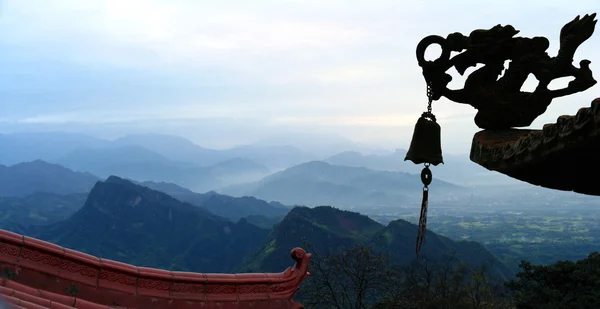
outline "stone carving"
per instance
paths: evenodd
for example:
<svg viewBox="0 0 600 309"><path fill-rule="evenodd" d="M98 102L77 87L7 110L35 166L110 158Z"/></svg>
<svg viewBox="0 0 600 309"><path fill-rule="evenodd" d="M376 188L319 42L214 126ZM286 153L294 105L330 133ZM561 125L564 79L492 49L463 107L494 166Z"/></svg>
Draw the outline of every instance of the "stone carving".
<svg viewBox="0 0 600 309"><path fill-rule="evenodd" d="M581 60L578 67L573 66L573 60L576 49L593 34L597 20L595 14L578 16L563 27L560 33L560 48L556 57L550 57L546 52L549 46L549 40L544 37L514 37L519 31L510 25L497 25L489 29L472 31L468 37L460 33L453 33L444 38L435 34L425 38L417 45L417 59L427 83L431 90L433 100L438 100L443 96L454 102L471 105L478 110L475 120L476 125L484 129L505 129L528 126L539 116L544 113L554 98L566 96L586 90L596 84L589 66L591 62L587 60ZM484 64L468 76L463 89L452 90L447 87L452 78L446 71L454 67L462 76L469 67ZM427 61L424 57L425 50L432 44L440 44L443 53L437 60ZM553 90L547 89L550 82L560 77L575 77L566 88ZM533 92L520 91L530 73L540 82ZM451 52L460 52L452 58ZM505 62L510 60L509 64L505 71Z"/></svg>

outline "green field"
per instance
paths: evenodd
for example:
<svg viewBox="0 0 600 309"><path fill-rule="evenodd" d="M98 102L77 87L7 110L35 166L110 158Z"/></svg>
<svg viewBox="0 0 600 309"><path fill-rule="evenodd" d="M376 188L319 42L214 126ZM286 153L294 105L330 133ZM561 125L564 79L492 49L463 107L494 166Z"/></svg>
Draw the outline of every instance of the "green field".
<svg viewBox="0 0 600 309"><path fill-rule="evenodd" d="M455 209L451 210L447 208L430 209L430 214L428 220L428 229L456 240L471 240L480 242L515 270L520 260L527 260L537 264L549 264L561 260L577 260L585 258L590 252L600 251L600 208L592 206L576 205L566 212L562 206L558 209L551 207L532 208L522 211L496 209L492 211L471 208ZM396 214L370 214L374 219L383 223L400 218L416 223L418 219L417 209Z"/></svg>

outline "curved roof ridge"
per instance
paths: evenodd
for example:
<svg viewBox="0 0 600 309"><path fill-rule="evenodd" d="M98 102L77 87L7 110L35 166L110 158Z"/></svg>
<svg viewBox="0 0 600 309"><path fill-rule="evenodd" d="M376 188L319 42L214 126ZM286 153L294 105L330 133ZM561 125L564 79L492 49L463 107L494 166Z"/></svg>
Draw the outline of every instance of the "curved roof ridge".
<svg viewBox="0 0 600 309"><path fill-rule="evenodd" d="M291 252L292 259L296 262L293 266L280 273L219 274L182 272L136 266L111 260L100 258L37 239L6 231L0 229L0 266L5 282L11 282L29 287L34 291L41 291L64 297L71 297L99 304L103 306L135 308L148 304L164 302L166 306L174 301L241 304L254 301L279 302L281 308L287 308L286 302L295 309L302 306L290 300L308 273L308 265L312 255L299 248L294 248Z"/></svg>

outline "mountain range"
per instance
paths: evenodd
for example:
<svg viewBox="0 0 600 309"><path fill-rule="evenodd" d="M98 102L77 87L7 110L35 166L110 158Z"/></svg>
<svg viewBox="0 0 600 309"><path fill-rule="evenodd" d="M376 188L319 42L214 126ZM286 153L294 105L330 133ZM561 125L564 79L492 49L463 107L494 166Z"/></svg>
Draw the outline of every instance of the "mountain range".
<svg viewBox="0 0 600 309"><path fill-rule="evenodd" d="M139 184L168 194L177 199L204 208L210 212L219 216L235 221L245 217L261 216L267 218L281 218L287 214L291 208L278 202L268 202L249 196L235 197L219 194L213 191L208 192L203 194L194 192L185 188L169 183L143 182Z"/></svg>
<svg viewBox="0 0 600 309"><path fill-rule="evenodd" d="M332 250L365 242L373 245L379 250L392 253L396 264L414 259L414 235L418 227L401 219L384 226L363 215L330 207L296 207L290 210L278 205L287 212L281 221L270 228L259 227L243 217L236 221L213 214L204 207L185 202L166 194L115 176L110 176L104 181L98 181L88 195L83 206L66 219L48 224L30 226L19 232L74 249L102 257L143 266L202 272L227 272L247 270L260 272L279 271L289 266L289 250L306 242L310 243L314 249L324 254ZM491 266L497 276L507 276L508 272L503 264L479 244L471 242L456 242L430 232L423 253L431 257L452 253L459 260ZM202 203L209 204L214 195ZM265 201L255 201L265 206Z"/></svg>
<svg viewBox="0 0 600 309"><path fill-rule="evenodd" d="M400 219L391 222L386 226L379 224L368 217L355 212L340 210L326 205L314 208L302 207L295 207L279 224L274 227L262 247L242 265L239 271L272 271L283 268L285 263L279 258L289 251L288 247L293 244L300 246L307 242L318 253L325 254L362 243L373 246L378 251L390 254L391 262L398 265L414 262L415 236L417 226L404 220ZM505 278L510 276L511 272L499 259L489 252L480 243L465 241L455 241L432 232L428 231L426 244L422 249L420 255L425 259L435 260L447 256L451 256L458 262L465 262L473 266L480 265L486 265L493 276L499 278Z"/></svg>
<svg viewBox="0 0 600 309"><path fill-rule="evenodd" d="M10 166L0 165L0 196L26 196L31 194L40 192L61 194L78 193L88 193L94 185L101 178L86 172L73 172L72 170L56 164L52 164L39 160L34 160L36 161L20 163Z"/></svg>
<svg viewBox="0 0 600 309"><path fill-rule="evenodd" d="M44 132L42 133L22 133L0 134L0 143L4 146L3 151L0 155L0 164L10 165L39 159L52 162L63 161L77 156L77 151L86 151L86 154L98 157L107 154L106 152L94 153L103 149L121 150L120 156L109 158L113 161L135 158L135 155L140 154L140 148L146 149L141 158L159 160L169 159L168 160L177 163L186 163L201 167L206 167L237 158L248 160L265 167L269 170L280 170L304 162L317 159L315 155L288 144L278 145L247 145L220 150L204 148L184 138L178 136L162 134L136 134L124 136L113 140L107 140L81 134L57 132ZM136 146L139 148L127 148L131 146Z"/></svg>
<svg viewBox="0 0 600 309"><path fill-rule="evenodd" d="M0 153L0 164L8 165L37 160L41 160L50 161L65 155L74 150L81 148L90 148L107 146L110 142L105 140L82 134L57 132L39 132L33 133L19 132L21 133L4 134L0 134L0 143L3 147Z"/></svg>
<svg viewBox="0 0 600 309"><path fill-rule="evenodd" d="M326 157L311 154L297 148L265 143L224 150L206 149L181 138L163 135L131 135L111 141L74 134L44 134L21 133L0 136L6 150L0 156L0 191L0 228L39 238L95 255L143 266L202 272L248 272L280 271L289 265L289 249L309 243L311 250L323 254L365 243L389 255L393 263L401 264L413 261L416 226L404 220L393 220L389 213L412 212L421 199L422 184L419 173L422 167L405 161L405 150L367 154L349 151ZM468 207L486 205L522 205L524 199L533 203L577 198L582 202L590 202L563 192L544 190L518 182L504 180L461 157L445 155L446 165L433 167L430 206L437 211L445 212L452 207ZM420 254L430 260L451 255L455 262L467 262L473 266L484 265L498 278L510 277L513 273L481 244L475 242L455 241L428 231L427 242ZM379 222L353 211L359 210L377 216Z"/></svg>
<svg viewBox="0 0 600 309"><path fill-rule="evenodd" d="M431 167L434 178L444 180L456 184L465 186L502 184L503 185L520 183L505 175L490 171L468 160L468 154L459 156L443 154L444 163L437 166ZM354 167L362 167L374 170L389 171L401 171L419 175L424 166L414 164L410 161L405 161L407 151L403 149L397 149L393 153L364 155L358 152L349 151L345 151L325 159L323 161L335 165Z"/></svg>
<svg viewBox="0 0 600 309"><path fill-rule="evenodd" d="M257 181L219 188L221 184L215 175L224 175L223 166L218 164L211 168L188 168L180 167L174 171L181 171L181 175L171 174L178 179L177 183L166 181L141 181L132 174L113 174L167 193L181 200L207 209L217 215L234 220L245 217L262 226L271 226L285 215L287 207L293 205L316 206L326 205L358 211L372 210L378 209L382 211L412 207L420 202L422 186L419 175L392 171L373 170L365 168L334 165L320 161L311 161L275 173ZM7 166L0 166L0 196L27 196L37 192L52 193L62 195L74 193L84 194L89 192L96 182L111 175L96 176L87 172L76 172L60 165L39 160ZM475 200L479 204L498 202L512 203L524 198L537 200L563 198L579 198L564 192L556 192L529 186L498 187L494 186L473 188L459 186L434 178L430 189L436 193L431 205L447 207L448 205L469 206ZM186 186L185 177L192 183L198 184L203 181L204 191ZM152 173L158 173L149 164L145 169ZM209 176L204 176L211 170L222 170ZM196 180L192 172L201 170ZM504 192L509 189L513 192L508 197ZM239 205L248 205L240 210ZM264 215L257 219L256 215ZM204 203L210 198L210 203Z"/></svg>
<svg viewBox="0 0 600 309"><path fill-rule="evenodd" d="M4 150L0 155L0 164L12 165L37 160L41 160L62 165L77 171L87 172L105 178L114 174L140 181L168 181L187 187L199 192L204 192L226 186L256 181L277 170L283 169L316 158L312 155L293 146L254 146L250 145L221 150L208 149L197 145L186 139L176 136L160 134L147 134L129 135L110 141L80 134L66 133L15 133L0 135L0 141Z"/></svg>
<svg viewBox="0 0 600 309"><path fill-rule="evenodd" d="M228 159L210 166L199 166L192 163L173 161L159 154L137 145L126 146L103 148L84 148L75 150L65 156L53 161L59 164L74 170L90 172L103 178L116 174L130 179L152 181L163 181L172 182L192 189L196 191L203 192L224 186L259 179L269 174L269 170L264 166L249 160L240 158Z"/></svg>
<svg viewBox="0 0 600 309"><path fill-rule="evenodd" d="M0 179L5 179L0 185L0 225L17 231L21 231L28 226L48 224L60 221L69 217L82 207L89 192L100 179L90 174L74 172L69 169L53 164L38 160L0 169ZM162 182L131 182L166 193L184 202L188 202L225 218L236 221L243 217L260 225L269 227L279 221L289 212L291 208L276 202L267 202L251 197L233 197L219 194L211 191L204 194L196 193L188 189L172 183Z"/></svg>
<svg viewBox="0 0 600 309"><path fill-rule="evenodd" d="M183 201L204 207L205 201L210 199L213 206L209 210L218 215L234 219L257 214L259 208L264 215L276 217L283 215L282 209L287 209L284 205L306 205L310 206L329 205L346 208L370 206L393 207L405 202L418 198L421 188L419 176L400 172L375 171L364 168L337 166L318 161L313 161L289 168L266 177L259 181L227 187L217 190L202 190L207 193L198 193L186 186L186 180L193 184L198 184L204 180L204 188L219 187L215 174L208 174L223 166L204 168L197 167L165 169L163 175L172 175L177 180L172 182L165 176L167 181L137 181L146 177L132 172L118 175L135 182L167 193ZM89 192L96 182L109 176L101 173L101 177L85 172L77 172L57 164L38 160L30 162L21 163L8 167L0 165L0 196L24 196L37 192L64 194ZM453 196L465 192L465 188L437 180L431 186L442 201L444 194ZM124 164L122 171L131 171L145 165L131 161L130 165ZM147 169L147 174L160 173L160 170L153 170L150 165L136 170L142 173ZM248 205L243 211L237 210L237 205ZM94 158L85 157L80 160L94 161ZM258 199L270 201L264 203Z"/></svg>
<svg viewBox="0 0 600 309"><path fill-rule="evenodd" d="M203 208L182 202L162 192L138 185L117 177L111 176L106 181L97 183L89 194L83 207L66 220L45 226L35 226L30 228L30 235L64 246L99 256L131 263L142 266L209 272L227 272L236 265L257 246L262 242L268 231L255 226L242 219L236 223L212 214Z"/></svg>
<svg viewBox="0 0 600 309"><path fill-rule="evenodd" d="M70 217L83 206L87 198L87 193L75 193L61 194L42 192L36 192L26 196L0 196L0 227L6 229L19 233L22 233L32 226L51 224L68 219Z"/></svg>
<svg viewBox="0 0 600 309"><path fill-rule="evenodd" d="M421 192L423 186L419 175L393 171L378 171L360 167L339 166L320 161L312 161L295 166L268 176L256 182L228 187L216 191L225 194L235 196L251 196L270 201L278 201L285 204L310 206L331 205L348 209L355 207L377 206L382 207L396 207L406 202L412 202L420 198ZM468 191L464 188L435 178L431 186L441 200L444 195L453 195L464 194Z"/></svg>
<svg viewBox="0 0 600 309"><path fill-rule="evenodd" d="M316 173L311 174L310 181L296 190L309 194L296 193L302 198L286 196L282 198L282 193L272 192L274 184L262 185L283 176L277 173L320 160L333 166L359 167L381 172L401 172L419 175L423 167L404 160L406 151L401 149L391 152L370 149L340 138L332 137L326 140L338 140L329 144L314 140L314 136L290 136L288 140L274 137L249 145L220 150L201 147L182 137L162 134L137 134L124 136L111 141L80 134L53 132L41 133L24 133L0 134L0 140L6 150L0 154L0 164L9 165L37 160L42 160L83 172L87 172L102 178L115 175L138 181L169 182L200 192L214 191L237 196L249 195L290 204L318 205L325 204L347 207L350 202L358 201L359 206L376 204L397 205L405 202L404 192L385 189L366 190L346 183L329 182L323 183ZM483 168L469 161L468 155L459 156L444 154L445 164L432 167L434 182L443 181L466 187L477 187L479 192L496 193L504 191L497 186L519 186L527 188L531 186ZM318 150L314 154L288 144L296 140ZM384 181L388 177L381 173L373 182ZM324 156L335 149L340 149L337 155ZM363 149L365 154L343 149ZM282 179L280 186L286 186L285 181L296 181ZM418 196L418 190L408 195ZM283 187L282 192L291 192Z"/></svg>

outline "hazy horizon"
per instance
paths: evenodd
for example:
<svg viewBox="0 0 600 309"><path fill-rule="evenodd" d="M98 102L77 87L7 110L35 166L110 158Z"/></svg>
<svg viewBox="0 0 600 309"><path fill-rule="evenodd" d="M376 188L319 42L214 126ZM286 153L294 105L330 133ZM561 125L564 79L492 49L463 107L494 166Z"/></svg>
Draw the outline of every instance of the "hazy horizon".
<svg viewBox="0 0 600 309"><path fill-rule="evenodd" d="M507 1L488 3L473 1L417 1L410 4L389 0L363 2L302 0L201 2L185 0L161 0L97 1L85 0L29 1L7 0L0 4L0 27L7 30L0 33L0 97L3 109L0 118L0 133L23 132L77 132L108 139L130 134L158 133L182 136L203 147L225 149L288 134L320 135L326 144L337 136L367 147L391 150L408 147L414 124L426 104L424 80L415 58L415 47L420 39L431 34L445 35L457 31L467 34L474 29L489 28L497 24L512 24L525 36L546 36L551 40L550 55L557 53L560 28L576 16L594 12L597 1L579 1L576 7L563 1ZM442 99L433 106L442 128L444 153L468 154L473 133L479 130L473 123L474 109ZM557 100L531 127L538 128L564 114L573 114L599 96L597 86L585 92ZM597 68L594 51L600 50L600 40L597 33L577 51L574 63L585 58L592 61L591 69ZM464 79L455 77L450 86L460 88Z"/></svg>
<svg viewBox="0 0 600 309"><path fill-rule="evenodd" d="M203 148L218 150L228 150L243 147L286 147L291 146L318 156L322 154L322 159L330 156L336 154L349 151L359 152L364 155L381 155L390 154L398 150L406 150L406 147L381 146L362 143L353 141L340 136L330 134L325 136L319 140L314 139L318 132L314 135L298 132L293 132L281 135L273 134L251 142L223 147L209 147L193 141L181 135L156 132L149 132L126 134L110 137L105 137L87 133L60 131L20 131L16 132L2 132L0 135L12 136L16 135L18 141L24 136L40 136L53 135L54 137L71 135L78 136L86 136L110 142L114 142L122 138L145 136L160 136L182 138L187 140ZM445 153L449 155L468 155L463 153ZM118 147L123 145L116 144L113 146Z"/></svg>

